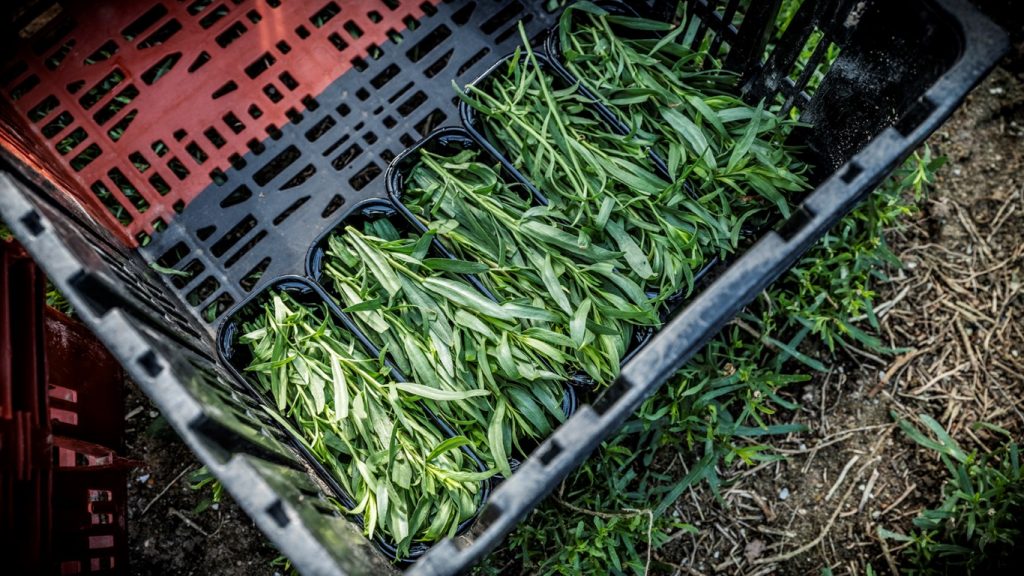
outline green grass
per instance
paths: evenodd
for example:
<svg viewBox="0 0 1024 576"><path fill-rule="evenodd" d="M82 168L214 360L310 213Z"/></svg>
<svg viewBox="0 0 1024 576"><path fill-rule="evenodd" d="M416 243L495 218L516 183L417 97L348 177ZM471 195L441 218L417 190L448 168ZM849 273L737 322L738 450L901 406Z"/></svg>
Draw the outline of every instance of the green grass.
<svg viewBox="0 0 1024 576"><path fill-rule="evenodd" d="M206 466L202 466L190 473L188 479L190 488L195 491L203 492L203 497L193 511L193 514L198 514L206 510L212 506L221 502L223 495L223 486ZM209 494L205 493L208 488Z"/></svg>
<svg viewBox="0 0 1024 576"><path fill-rule="evenodd" d="M62 293L47 279L45 295L47 306L55 309L70 317L74 317L74 308Z"/></svg>
<svg viewBox="0 0 1024 576"><path fill-rule="evenodd" d="M1021 537L1021 517L1024 512L1024 473L1021 468L1019 445L1008 432L992 425L978 424L975 429L983 428L1004 440L991 452L966 451L931 417L922 414L918 418L925 430L906 420L899 420L900 427L913 441L937 453L948 474L942 488L942 502L937 508L923 510L913 521L914 529L906 535L880 528L879 536L906 544L901 553L905 564L904 573L911 575L984 574L1008 573L1022 555L1015 547Z"/></svg>

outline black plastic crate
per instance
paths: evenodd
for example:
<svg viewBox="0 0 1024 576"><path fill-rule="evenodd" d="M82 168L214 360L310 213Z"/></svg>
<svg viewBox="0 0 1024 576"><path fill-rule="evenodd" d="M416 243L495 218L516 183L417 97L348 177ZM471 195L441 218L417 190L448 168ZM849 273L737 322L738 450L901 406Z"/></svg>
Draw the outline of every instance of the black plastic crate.
<svg viewBox="0 0 1024 576"><path fill-rule="evenodd" d="M246 298L289 275L305 275L306 254L315 241L368 199L386 199L385 169L392 160L440 124L454 124L459 115L450 83L469 83L519 43L515 25L520 18L538 48L557 19L538 2L367 3L238 1L211 12L191 12L193 3L159 11L156 3L110 2L112 10L89 10L89 3L72 3L74 19L35 20L53 16L42 3L17 16L16 26L36 29L1 72L0 213L22 243L194 451L281 550L305 573L387 573L395 566L325 499L335 492L216 352L216 331ZM433 545L407 571L441 575L466 570L496 546L526 514L724 324L843 216L951 114L1007 47L1004 34L961 0L853 1L806 2L766 57L765 48L779 2L688 0L695 43L707 39L729 68L741 74L747 100L778 99L783 113L795 107L809 127L792 136L807 145L806 160L815 166L814 189L780 228L769 231L689 301L624 365L620 378L597 398L583 398L576 413L492 492L477 521L462 536ZM191 169L188 194L136 186L138 195L160 209L160 223L137 225L144 205L124 190L112 193L136 219L132 227L121 229L57 145L63 134L49 138L30 113L48 101L36 86L52 86L58 101L107 108L118 90L78 92L80 64L100 47L88 21L113 11L123 28L114 30L122 53L88 72L93 81L115 67L146 91L145 73L177 52L190 50L171 22L219 41L206 57L230 61L251 80L271 68L277 78L257 93L234 92L245 127L227 117L217 131L240 129L220 147L209 133L198 155L185 131L155 122L137 125L105 140L92 131L93 108L86 114L90 137L119 154L103 162L124 162L121 172L134 170L121 136L145 142L157 136L185 161L160 157L159 171L177 175L182 165ZM313 80L272 67L292 50L320 50L327 42L352 60L318 72L332 79L316 94L286 93ZM802 73L793 73L799 56L814 31L842 49L815 91L806 87L824 47L815 51ZM164 101L168 118L186 118L195 101L188 81L154 87L188 96ZM240 49L252 39L231 43L241 29L257 29L276 47L270 58ZM640 14L674 15L675 2L633 3ZM282 118L260 120L243 105L247 98ZM161 276L147 266L152 261L187 272L187 277ZM175 200L191 198L179 215ZM57 77L39 84L45 68ZM276 19L291 23L281 30L271 25ZM240 76L237 86L259 87ZM131 113L125 108L111 122Z"/></svg>

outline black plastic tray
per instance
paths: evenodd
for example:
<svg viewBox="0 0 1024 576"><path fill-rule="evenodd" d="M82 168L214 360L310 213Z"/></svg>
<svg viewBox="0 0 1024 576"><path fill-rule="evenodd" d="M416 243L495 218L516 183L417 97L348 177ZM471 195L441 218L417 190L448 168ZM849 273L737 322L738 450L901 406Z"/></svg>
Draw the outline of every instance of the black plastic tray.
<svg viewBox="0 0 1024 576"><path fill-rule="evenodd" d="M293 276L281 278L267 285L232 311L218 333L218 352L232 375L258 400L265 406L273 406L271 401L246 374L245 369L251 361L251 354L247 347L238 343L243 325L262 312L262 301L273 292L285 292L301 304L306 305L316 314L318 305L324 304L336 322L338 327L349 331L371 358L379 357L379 351L357 328L352 320L338 308L321 287L305 278ZM300 440L291 438L293 444L345 508L353 508L356 504L354 498L346 492L337 480ZM400 564L407 565L426 552L430 545L422 542L412 542L408 556L399 557L396 544L377 531L372 540L388 558L396 560ZM462 534L471 527L490 493L491 480L480 481L481 490L476 514L459 524L456 534ZM422 409L445 438L451 438L458 435L451 425L421 403ZM488 468L467 445L460 448L474 463L481 472ZM396 381L408 381L389 360L384 359ZM362 528L363 520L360 515L345 515Z"/></svg>

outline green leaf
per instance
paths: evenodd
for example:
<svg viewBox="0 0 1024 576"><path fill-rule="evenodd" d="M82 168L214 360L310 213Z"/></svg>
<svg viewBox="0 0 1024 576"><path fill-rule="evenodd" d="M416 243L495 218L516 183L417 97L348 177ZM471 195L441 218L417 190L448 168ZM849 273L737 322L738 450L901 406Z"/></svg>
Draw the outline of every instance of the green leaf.
<svg viewBox="0 0 1024 576"><path fill-rule="evenodd" d="M585 341L587 321L589 313L592 303L589 296L578 306L570 324L570 335L574 345L578 347L582 347Z"/></svg>
<svg viewBox="0 0 1024 576"><path fill-rule="evenodd" d="M501 306L520 320L534 320L544 322L557 322L561 319L557 314L542 308L520 304L512 302L506 302Z"/></svg>
<svg viewBox="0 0 1024 576"><path fill-rule="evenodd" d="M505 391L511 402L510 408L522 416L532 425L533 429L526 432L534 437L542 437L550 432L550 427L542 409L536 402L532 395L521 387L516 385L511 385Z"/></svg>
<svg viewBox="0 0 1024 576"><path fill-rule="evenodd" d="M763 336L763 340L767 343L772 345L780 349L791 357L814 370L821 372L828 372L827 367L820 361L814 358L808 356L800 352L790 345L768 336Z"/></svg>
<svg viewBox="0 0 1024 576"><path fill-rule="evenodd" d="M456 401L474 397L487 396L491 393L486 390L479 389L460 391L459 392L439 389L413 383L396 383L389 383L386 387L407 393L411 395L437 401Z"/></svg>
<svg viewBox="0 0 1024 576"><path fill-rule="evenodd" d="M578 245L577 236L569 234L557 228L531 220L521 223L521 230L535 237L540 241L564 249L573 254L588 258L594 261L610 260L616 258L616 253L592 244L587 248L582 248Z"/></svg>
<svg viewBox="0 0 1024 576"><path fill-rule="evenodd" d="M506 408L506 402L502 399L498 397L496 409L488 425L488 444L493 460L501 473L507 478L512 474L508 461L504 439L504 423Z"/></svg>
<svg viewBox="0 0 1024 576"><path fill-rule="evenodd" d="M447 451L460 448L462 446L470 445L471 441L464 436L455 436L444 441L437 445L428 455L426 459L427 462L431 462Z"/></svg>
<svg viewBox="0 0 1024 576"><path fill-rule="evenodd" d="M559 308L568 315L572 315L572 308L564 291L557 277L553 267L550 253L546 253L543 258L531 251L529 255L533 264L540 272L542 281L548 293Z"/></svg>
<svg viewBox="0 0 1024 576"><path fill-rule="evenodd" d="M443 278L431 277L423 280L423 287L436 294L464 307L490 317L505 320L511 320L516 319L512 314L497 304L481 295L468 285Z"/></svg>
<svg viewBox="0 0 1024 576"><path fill-rule="evenodd" d="M688 118L676 110L668 107L660 107L659 110L663 119L686 140L694 154L702 157L709 168L714 169L717 165L712 151L701 129Z"/></svg>
<svg viewBox="0 0 1024 576"><path fill-rule="evenodd" d="M498 337L489 326L488 326L479 318L469 313L462 309L459 309L455 312L454 319L457 324L485 337L492 341L497 341Z"/></svg>
<svg viewBox="0 0 1024 576"><path fill-rule="evenodd" d="M379 298L374 298L374 299L363 301L357 304L343 308L343 312L350 313L361 312L381 309L383 305Z"/></svg>
<svg viewBox="0 0 1024 576"><path fill-rule="evenodd" d="M193 275L189 272L166 267L153 262L148 266L155 271L161 274L180 277L189 278Z"/></svg>
<svg viewBox="0 0 1024 576"><path fill-rule="evenodd" d="M489 270L488 266L479 262L473 262L462 260L443 258L425 258L421 262L424 266L433 271L449 272L459 274L478 274L486 272Z"/></svg>
<svg viewBox="0 0 1024 576"><path fill-rule="evenodd" d="M654 276L654 272L646 256L634 240L631 235L624 230L622 225L617 220L611 220L607 223L606 228L609 233L616 242L619 248L623 253L628 264L635 274L644 280Z"/></svg>
<svg viewBox="0 0 1024 576"><path fill-rule="evenodd" d="M440 472L444 477L461 483L476 482L480 482L488 479L494 476L496 470L492 469L487 471L477 472L468 472L460 470L444 470Z"/></svg>
<svg viewBox="0 0 1024 576"><path fill-rule="evenodd" d="M502 332L500 336L499 343L495 350L498 363L505 375L509 378L514 380L520 378L521 376L516 363L513 357L510 345L508 332Z"/></svg>
<svg viewBox="0 0 1024 576"><path fill-rule="evenodd" d="M354 248L363 256L364 262L384 289L392 296L396 295L401 289L401 284L398 276L380 250L367 244L358 231L351 227L346 227L346 231Z"/></svg>
<svg viewBox="0 0 1024 576"><path fill-rule="evenodd" d="M728 172L732 172L747 155L755 137L756 137L760 126L760 120L764 104L762 100L758 105L752 119L742 137L735 145L729 159L726 170Z"/></svg>

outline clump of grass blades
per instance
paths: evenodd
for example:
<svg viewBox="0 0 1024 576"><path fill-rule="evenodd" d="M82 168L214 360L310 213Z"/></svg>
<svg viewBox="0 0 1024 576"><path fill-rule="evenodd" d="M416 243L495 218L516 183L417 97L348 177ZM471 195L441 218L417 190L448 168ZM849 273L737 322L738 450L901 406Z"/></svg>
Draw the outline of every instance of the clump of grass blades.
<svg viewBox="0 0 1024 576"><path fill-rule="evenodd" d="M376 219L367 224L367 235L352 227L330 237L324 273L361 329L375 344L391 355L400 370L406 371L435 394L450 396L451 401L437 403L436 410L471 439L487 463L510 475L508 457L514 446L522 455L521 437L543 439L565 418L561 406L566 358L557 348L564 339L544 326L554 318L548 311L525 303L507 301L499 304L485 297L457 274L480 272L481 264L427 256L432 234L401 236L388 219Z"/></svg>
<svg viewBox="0 0 1024 576"><path fill-rule="evenodd" d="M74 317L74 308L63 294L47 278L45 296L47 306L59 311L70 317Z"/></svg>
<svg viewBox="0 0 1024 576"><path fill-rule="evenodd" d="M1020 558L1021 552L1015 549L1020 543L1021 529L1020 518L1024 510L1024 472L1021 467L1019 446L1010 433L990 424L976 424L975 429L983 428L1003 437L1004 441L991 452L966 452L939 423L929 416L923 414L918 417L925 430L906 420L899 419L900 428L915 442L937 453L949 474L942 487L943 502L936 508L923 510L913 521L915 529L906 535L880 528L879 536L907 544L901 554L910 563L904 573L927 575L962 573L967 574L1007 573Z"/></svg>
<svg viewBox="0 0 1024 576"><path fill-rule="evenodd" d="M480 277L500 301L519 300L548 311L554 320L549 325L559 338L550 340L595 382L604 385L615 378L636 326L654 326L660 323L656 308L640 286L619 271L628 269L620 253L580 241L580 232L546 208L534 206L531 194L504 183L498 169L483 162L478 151L466 150L448 158L423 150L408 176L403 193L403 203L462 259L477 261L484 265Z"/></svg>
<svg viewBox="0 0 1024 576"><path fill-rule="evenodd" d="M346 512L361 517L365 534L371 538L378 530L395 541L398 555L405 555L414 541L432 542L455 533L460 523L472 517L479 506L481 482L494 473L477 471L474 460L460 450L470 441L463 437L445 438L417 400L424 387L418 384L395 382L382 360L365 356L351 334L335 325L326 307L314 311L283 293L273 293L260 314L244 327L240 342L250 348L253 358L246 370L275 404L266 410L307 445L314 456L325 465L355 502Z"/></svg>
<svg viewBox="0 0 1024 576"><path fill-rule="evenodd" d="M761 106L751 106L737 97L736 74L723 69L706 51L689 49L680 39L687 26L611 14L588 2L580 2L567 9L560 18L558 36L566 67L627 125L634 137L649 144L666 164L672 180L686 179L694 187L702 205L717 216L762 227L773 217L771 207L784 217L789 217L789 195L807 188L803 175L807 167L794 157L792 148L782 142L795 123L781 119Z"/></svg>

